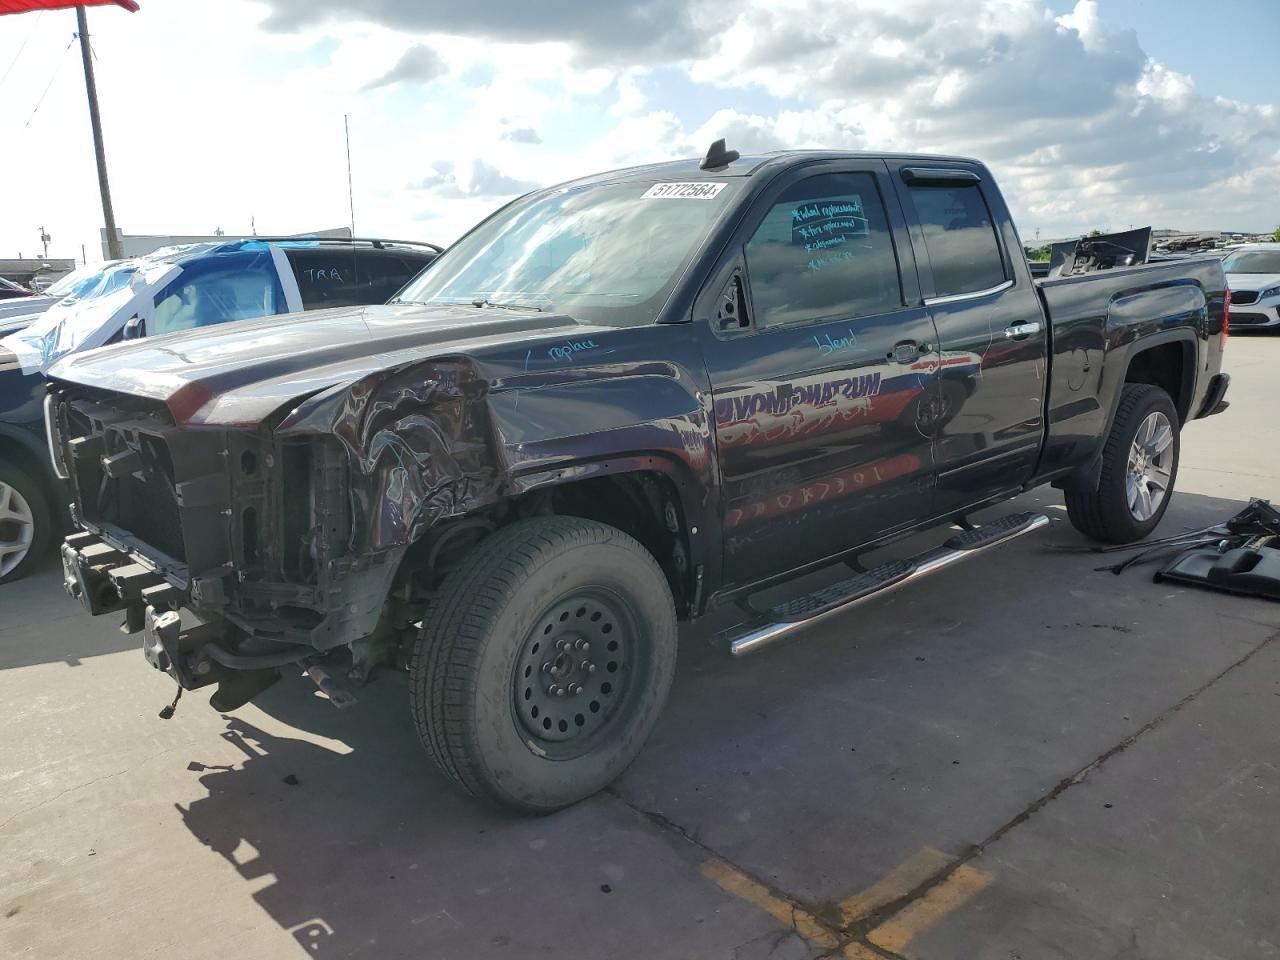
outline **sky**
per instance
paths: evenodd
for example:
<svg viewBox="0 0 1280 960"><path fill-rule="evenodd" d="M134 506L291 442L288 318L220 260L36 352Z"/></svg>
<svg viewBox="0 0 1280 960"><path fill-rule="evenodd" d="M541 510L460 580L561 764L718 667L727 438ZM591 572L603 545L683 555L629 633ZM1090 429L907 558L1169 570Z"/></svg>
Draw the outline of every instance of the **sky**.
<svg viewBox="0 0 1280 960"><path fill-rule="evenodd" d="M344 114L350 127L356 234L449 243L496 206L527 190L613 167L701 154L719 136L744 153L797 147L956 153L983 158L997 176L1025 242L1135 224L1190 230L1271 230L1280 224L1280 76L1275 68L1280 0L825 0L488 0L141 0L141 12L92 7L89 13L116 220L126 233L294 233L349 224ZM0 16L0 257L41 255L40 227L52 235L48 256L100 259L101 212L73 11Z"/></svg>

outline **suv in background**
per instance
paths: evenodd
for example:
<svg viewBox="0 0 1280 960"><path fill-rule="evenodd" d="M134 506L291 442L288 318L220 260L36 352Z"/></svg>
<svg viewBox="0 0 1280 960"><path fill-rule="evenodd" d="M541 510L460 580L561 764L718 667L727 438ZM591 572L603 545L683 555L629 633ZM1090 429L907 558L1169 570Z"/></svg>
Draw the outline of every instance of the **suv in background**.
<svg viewBox="0 0 1280 960"><path fill-rule="evenodd" d="M45 393L44 370L61 357L118 342L229 322L327 307L347 307L384 303L435 259L442 249L426 243L372 239L257 239L169 247L146 256L108 263L76 283L73 290L18 332L0 340L0 584L22 577L55 537L55 528L67 524L59 515L62 486L51 471L42 409Z"/></svg>

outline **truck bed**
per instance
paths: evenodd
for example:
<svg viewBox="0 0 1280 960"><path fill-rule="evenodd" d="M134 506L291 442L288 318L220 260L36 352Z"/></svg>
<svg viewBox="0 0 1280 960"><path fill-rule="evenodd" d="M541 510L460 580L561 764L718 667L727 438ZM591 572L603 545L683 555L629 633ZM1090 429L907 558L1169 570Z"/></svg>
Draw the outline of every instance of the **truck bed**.
<svg viewBox="0 0 1280 960"><path fill-rule="evenodd" d="M1218 259L1207 257L1104 270L1078 276L1034 280L1050 327L1050 372L1046 411L1046 442L1039 473L1046 478L1070 464L1079 464L1099 452L1125 377L1132 345L1140 338L1144 349L1153 345L1182 355L1182 382L1167 384L1184 420L1196 417L1210 387L1211 375L1220 369L1224 327L1225 282Z"/></svg>

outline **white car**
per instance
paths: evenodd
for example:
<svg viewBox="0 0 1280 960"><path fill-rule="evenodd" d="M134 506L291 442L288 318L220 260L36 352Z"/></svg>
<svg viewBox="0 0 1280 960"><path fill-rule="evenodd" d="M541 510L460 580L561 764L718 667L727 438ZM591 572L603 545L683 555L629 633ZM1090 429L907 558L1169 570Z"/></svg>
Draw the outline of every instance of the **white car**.
<svg viewBox="0 0 1280 960"><path fill-rule="evenodd" d="M1223 261L1223 267L1231 294L1230 324L1234 328L1280 328L1280 242L1243 245L1235 248Z"/></svg>
<svg viewBox="0 0 1280 960"><path fill-rule="evenodd" d="M74 291L78 284L97 274L116 261L108 261L107 263L81 267L58 279L41 293L32 296L0 301L0 337L20 330L29 325L54 304Z"/></svg>

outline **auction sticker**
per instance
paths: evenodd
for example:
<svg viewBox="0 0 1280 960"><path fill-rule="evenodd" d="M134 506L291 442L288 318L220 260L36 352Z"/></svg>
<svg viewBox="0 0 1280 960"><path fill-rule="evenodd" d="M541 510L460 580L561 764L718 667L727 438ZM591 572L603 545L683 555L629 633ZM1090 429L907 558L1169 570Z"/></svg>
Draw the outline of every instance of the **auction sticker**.
<svg viewBox="0 0 1280 960"><path fill-rule="evenodd" d="M723 182L669 182L653 184L642 196L643 199L663 198L694 199L706 200L713 199L727 184Z"/></svg>

